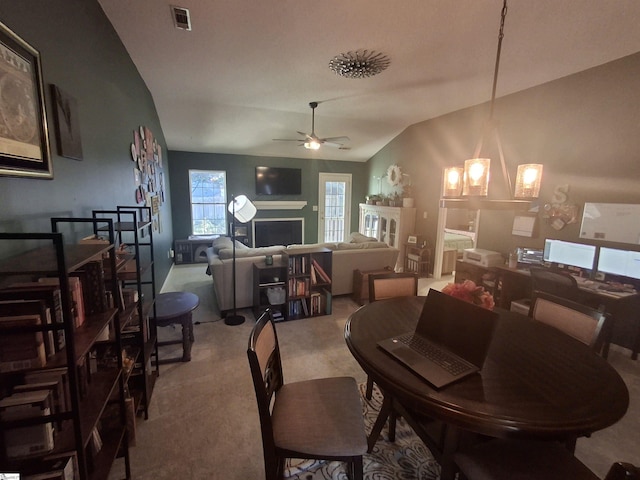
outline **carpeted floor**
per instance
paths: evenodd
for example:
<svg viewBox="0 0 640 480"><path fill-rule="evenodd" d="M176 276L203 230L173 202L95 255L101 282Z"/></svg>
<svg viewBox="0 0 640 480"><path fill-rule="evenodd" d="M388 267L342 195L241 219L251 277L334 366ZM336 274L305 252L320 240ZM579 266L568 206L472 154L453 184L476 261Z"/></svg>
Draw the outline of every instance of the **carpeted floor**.
<svg viewBox="0 0 640 480"><path fill-rule="evenodd" d="M205 275L205 265L180 265L173 268L162 291L184 290L196 293L200 298L200 305L193 313L195 338L191 362L163 366L152 397L149 420L137 419L137 445L131 449L131 467L134 480L251 480L264 478L262 449L256 403L246 355L247 343L254 319L251 310L242 310L248 321L234 328L223 323L214 300L211 277ZM285 382L330 376L349 375L364 384L366 376L347 348L344 339L344 327L347 317L359 306L347 296L335 297L333 315L280 323L277 326L283 360ZM612 461L621 460L640 464L640 361L630 360L628 350L614 346L608 360L620 373L629 387L631 403L626 416L613 426L578 440L576 455L603 479ZM386 445L384 438L377 445L377 451L365 459L365 471L370 479L391 478L418 480L437 478L437 465L432 463L429 453L400 423L396 445ZM312 467L306 471L292 472L293 478L302 480L347 479L339 463ZM429 287L440 289L449 279L435 283L430 279L420 279L419 294L425 296ZM160 339L181 339L180 328L159 328ZM171 357L180 352L180 346L162 347L161 357ZM109 480L123 479L121 462L116 462ZM376 477L377 472L387 472L389 468L396 477ZM377 407L365 405L370 413Z"/></svg>

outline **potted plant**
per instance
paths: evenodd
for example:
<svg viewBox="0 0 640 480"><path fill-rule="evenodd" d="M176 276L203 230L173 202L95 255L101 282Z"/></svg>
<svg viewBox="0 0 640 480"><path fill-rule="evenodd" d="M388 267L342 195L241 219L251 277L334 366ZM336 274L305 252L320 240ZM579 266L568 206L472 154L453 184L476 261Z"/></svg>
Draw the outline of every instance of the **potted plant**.
<svg viewBox="0 0 640 480"><path fill-rule="evenodd" d="M382 195L381 198L381 205L386 206L388 206L390 200L389 195Z"/></svg>
<svg viewBox="0 0 640 480"><path fill-rule="evenodd" d="M381 199L380 195L377 194L367 195L367 199L366 203L369 205L376 205L379 201L380 203Z"/></svg>
<svg viewBox="0 0 640 480"><path fill-rule="evenodd" d="M414 199L412 195L412 186L409 184L407 184L403 186L402 197L402 206L405 207L413 207L414 205Z"/></svg>
<svg viewBox="0 0 640 480"><path fill-rule="evenodd" d="M391 195L390 194L389 206L398 207L402 206L402 198L398 192L396 192Z"/></svg>

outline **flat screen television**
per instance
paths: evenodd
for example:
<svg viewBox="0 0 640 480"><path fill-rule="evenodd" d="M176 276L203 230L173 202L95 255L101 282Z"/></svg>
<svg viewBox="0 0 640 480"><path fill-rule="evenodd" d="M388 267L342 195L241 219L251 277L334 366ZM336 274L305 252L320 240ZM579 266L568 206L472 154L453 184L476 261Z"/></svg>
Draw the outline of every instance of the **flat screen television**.
<svg viewBox="0 0 640 480"><path fill-rule="evenodd" d="M599 252L598 265L597 270L604 273L622 276L635 279L640 279L640 252L601 247Z"/></svg>
<svg viewBox="0 0 640 480"><path fill-rule="evenodd" d="M563 265L576 267L589 270L593 270L595 261L596 250L596 246L551 239L546 239L543 254L544 261Z"/></svg>
<svg viewBox="0 0 640 480"><path fill-rule="evenodd" d="M256 174L255 178L256 192L257 195L301 195L301 186L302 170L294 168L272 167L264 167L260 166L255 168Z"/></svg>

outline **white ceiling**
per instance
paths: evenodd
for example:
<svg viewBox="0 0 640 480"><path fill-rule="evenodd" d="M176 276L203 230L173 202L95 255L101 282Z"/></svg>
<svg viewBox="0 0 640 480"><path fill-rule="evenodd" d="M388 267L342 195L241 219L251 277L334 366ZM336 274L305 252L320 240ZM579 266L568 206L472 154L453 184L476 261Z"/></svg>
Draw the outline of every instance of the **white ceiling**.
<svg viewBox="0 0 640 480"><path fill-rule="evenodd" d="M125 46L153 96L169 150L366 161L409 125L490 100L502 0L176 0L176 4L191 11L192 32L174 28L169 1L159 0L98 0ZM512 93L640 51L640 0L509 0L497 93L497 97ZM360 49L376 50L391 58L389 69L368 79L344 79L328 69L328 60L341 53ZM349 151L326 146L314 153L293 142L274 142L272 138L298 138L296 131L311 132L310 101L318 101L314 131L320 137L350 136Z"/></svg>

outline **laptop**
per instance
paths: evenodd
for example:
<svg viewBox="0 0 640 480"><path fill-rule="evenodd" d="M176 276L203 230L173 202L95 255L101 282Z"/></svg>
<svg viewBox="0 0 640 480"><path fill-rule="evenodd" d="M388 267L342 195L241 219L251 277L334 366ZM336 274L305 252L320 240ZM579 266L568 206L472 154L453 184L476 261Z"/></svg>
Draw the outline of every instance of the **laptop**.
<svg viewBox="0 0 640 480"><path fill-rule="evenodd" d="M378 342L378 346L432 385L439 389L481 370L487 354L499 316L494 312L445 294L430 288L415 331L392 337Z"/></svg>

